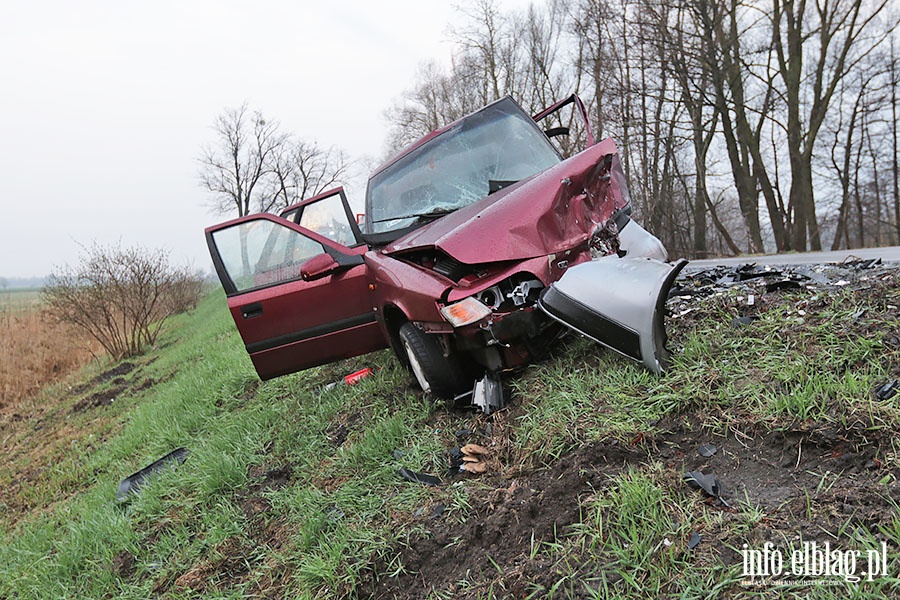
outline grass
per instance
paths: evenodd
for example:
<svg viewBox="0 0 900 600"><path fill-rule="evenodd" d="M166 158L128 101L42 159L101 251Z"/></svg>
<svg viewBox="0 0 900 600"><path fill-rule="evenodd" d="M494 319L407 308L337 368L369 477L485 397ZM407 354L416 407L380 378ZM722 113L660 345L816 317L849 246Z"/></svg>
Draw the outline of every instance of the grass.
<svg viewBox="0 0 900 600"><path fill-rule="evenodd" d="M506 598L515 589L532 598L604 598L760 596L877 597L897 592L900 534L896 487L888 480L879 490L893 513L872 528L860 515L836 515L827 532L845 547L873 548L886 539L892 550L889 577L854 587L742 587L740 565L730 561L744 541L782 540L786 550L811 534L805 526L831 523L822 515L846 478L827 470L807 468L801 524L744 492L727 511L684 485L678 462L655 446L674 423L698 436L775 436L784 431L828 429L843 435L893 437L900 429L897 400L875 400L873 386L900 373L900 352L875 333L895 325L896 287L868 295L845 291L816 298L782 295L758 306L760 319L739 330L729 325L741 301L729 294L704 303L696 315L675 324L676 356L667 376L655 377L626 360L578 339L561 346L549 361L531 366L513 380L515 404L492 419L434 404L409 387L409 377L387 351L260 383L218 293L212 295L192 314L173 318L155 350L122 375L103 377L114 365L93 366L82 378L95 383L78 393L63 383L45 390L34 402L43 409L27 424L4 423L0 438L11 435L5 464L0 462L0 486L17 492L0 495L0 597L234 598L270 595L303 598L368 596L375 573L381 581L412 581L403 548L443 527L455 537L447 544L474 544L468 524L496 503L495 494L596 445L646 457L606 471L581 473L593 488L578 497L576 522L544 538L530 537L513 560L495 548L447 587L422 590L421 597ZM435 488L404 483L395 473L400 466L445 476L447 450L460 444L454 432L463 428L481 431L490 423L495 464L492 478L456 480ZM159 475L125 505L114 502L115 486L124 477L181 445L191 450L184 465ZM375 366L375 374L354 386L322 387L363 366ZM875 456L886 469L873 477L898 473L897 451L889 444ZM685 546L695 530L706 540L693 552ZM116 401L85 405L85 400L114 393ZM443 505L440 522L428 517Z"/></svg>

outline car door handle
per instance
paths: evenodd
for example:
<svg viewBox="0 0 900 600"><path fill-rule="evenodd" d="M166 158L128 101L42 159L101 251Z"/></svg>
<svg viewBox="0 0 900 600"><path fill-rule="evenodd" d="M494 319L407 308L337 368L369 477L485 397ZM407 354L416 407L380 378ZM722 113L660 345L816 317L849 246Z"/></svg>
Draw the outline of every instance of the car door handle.
<svg viewBox="0 0 900 600"><path fill-rule="evenodd" d="M249 319L263 315L263 308L261 303L254 303L241 307L241 313L244 319Z"/></svg>

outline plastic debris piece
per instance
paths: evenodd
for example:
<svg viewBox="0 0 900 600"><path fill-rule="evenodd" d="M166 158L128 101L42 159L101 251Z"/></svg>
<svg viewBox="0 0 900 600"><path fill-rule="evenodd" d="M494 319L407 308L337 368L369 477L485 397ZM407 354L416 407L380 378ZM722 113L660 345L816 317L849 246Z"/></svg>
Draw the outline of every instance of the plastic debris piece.
<svg viewBox="0 0 900 600"><path fill-rule="evenodd" d="M766 293L769 293L780 290L795 289L799 289L803 286L798 281L791 279L783 279L781 280L773 281L766 284Z"/></svg>
<svg viewBox="0 0 900 600"><path fill-rule="evenodd" d="M707 458L712 456L717 453L718 448L714 445L710 444L706 444L698 447L698 453L703 457Z"/></svg>
<svg viewBox="0 0 900 600"><path fill-rule="evenodd" d="M370 367L366 367L348 375L344 377L344 381L349 385L353 385L357 383L361 380L373 374L374 370Z"/></svg>
<svg viewBox="0 0 900 600"><path fill-rule="evenodd" d="M876 388L875 395L878 400L888 400L895 396L900 386L900 381L896 380L892 380L881 385Z"/></svg>
<svg viewBox="0 0 900 600"><path fill-rule="evenodd" d="M423 474L414 472L404 467L399 470L398 472L403 479L416 483L435 486L440 484L443 482L438 478L431 475Z"/></svg>
<svg viewBox="0 0 900 600"><path fill-rule="evenodd" d="M473 433L470 429L464 428L463 429L457 430L454 434L455 437L459 438L463 438L468 436L472 434Z"/></svg>
<svg viewBox="0 0 900 600"><path fill-rule="evenodd" d="M429 519L433 520L437 519L442 516L443 513L447 506L443 503L439 503L435 505L435 506Z"/></svg>
<svg viewBox="0 0 900 600"><path fill-rule="evenodd" d="M689 550L692 550L698 546L702 540L702 535L695 531L692 531L689 541L687 546Z"/></svg>
<svg viewBox="0 0 900 600"><path fill-rule="evenodd" d="M499 377L496 373L488 371L481 380L476 381L472 393L472 404L480 408L484 414L489 415L495 411L503 408L505 404L502 387Z"/></svg>
<svg viewBox="0 0 900 600"><path fill-rule="evenodd" d="M462 468L466 471L470 473L477 474L485 473L487 470L487 464L483 462L465 462Z"/></svg>
<svg viewBox="0 0 900 600"><path fill-rule="evenodd" d="M726 493L724 487L719 480L714 474L705 474L699 471L692 471L685 474L684 479L688 485L697 489L701 489L706 492L709 496L719 499L725 506L729 506L723 497Z"/></svg>
<svg viewBox="0 0 900 600"><path fill-rule="evenodd" d="M189 452L185 447L179 447L156 461L124 479L119 485L116 492L116 501L123 502L127 500L129 495L138 493L140 488L153 476L162 470L169 466L176 466L184 463Z"/></svg>
<svg viewBox="0 0 900 600"><path fill-rule="evenodd" d="M731 327L736 329L745 326L752 324L752 322L758 318L754 315L745 316L739 317L734 318L731 323Z"/></svg>

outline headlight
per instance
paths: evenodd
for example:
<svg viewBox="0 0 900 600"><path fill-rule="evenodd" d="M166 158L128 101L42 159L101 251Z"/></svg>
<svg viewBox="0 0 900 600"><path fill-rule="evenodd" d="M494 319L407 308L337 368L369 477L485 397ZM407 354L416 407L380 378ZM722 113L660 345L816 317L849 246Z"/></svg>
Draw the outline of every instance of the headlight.
<svg viewBox="0 0 900 600"><path fill-rule="evenodd" d="M491 309L473 297L469 297L461 301L444 307L440 309L442 316L455 327L459 327L474 323L492 314Z"/></svg>

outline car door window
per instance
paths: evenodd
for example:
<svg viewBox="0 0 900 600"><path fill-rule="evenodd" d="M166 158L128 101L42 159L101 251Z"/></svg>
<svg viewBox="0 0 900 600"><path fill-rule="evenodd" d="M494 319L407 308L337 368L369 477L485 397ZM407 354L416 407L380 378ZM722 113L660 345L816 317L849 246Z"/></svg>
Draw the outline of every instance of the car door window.
<svg viewBox="0 0 900 600"><path fill-rule="evenodd" d="M340 194L335 194L312 203L303 207L298 224L303 227L345 246L350 247L356 246L358 242L347 216Z"/></svg>
<svg viewBox="0 0 900 600"><path fill-rule="evenodd" d="M300 278L300 267L309 259L326 251L321 244L279 223L266 219L259 219L240 223L214 232L213 237L223 265L237 292L276 284Z"/></svg>

